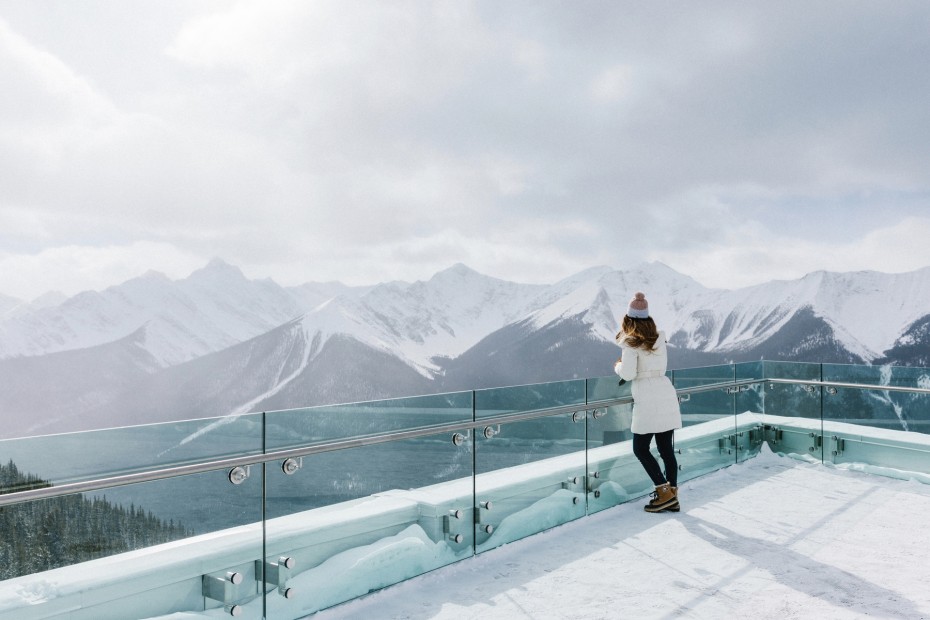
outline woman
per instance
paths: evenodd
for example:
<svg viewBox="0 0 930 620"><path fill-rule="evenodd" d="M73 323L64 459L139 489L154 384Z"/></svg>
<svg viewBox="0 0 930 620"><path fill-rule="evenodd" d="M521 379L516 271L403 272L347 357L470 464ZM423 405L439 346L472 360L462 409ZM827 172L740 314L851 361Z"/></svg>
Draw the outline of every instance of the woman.
<svg viewBox="0 0 930 620"><path fill-rule="evenodd" d="M680 410L676 392L671 382L665 375L667 364L667 352L664 332L658 331L653 320L649 315L648 304L643 293L637 292L629 306L616 339L622 350L622 355L615 365L615 372L623 379L632 382L633 409L631 429L633 436L633 451L656 487L651 500L645 507L647 512L680 511L677 491L677 475L678 467L673 445L674 430L682 427ZM654 437L665 468L664 476L649 447Z"/></svg>

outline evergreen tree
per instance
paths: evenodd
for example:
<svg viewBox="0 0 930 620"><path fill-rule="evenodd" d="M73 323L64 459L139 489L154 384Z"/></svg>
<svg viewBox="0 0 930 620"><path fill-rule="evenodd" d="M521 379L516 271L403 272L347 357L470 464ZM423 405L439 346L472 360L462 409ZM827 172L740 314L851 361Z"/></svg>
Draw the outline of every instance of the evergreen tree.
<svg viewBox="0 0 930 620"><path fill-rule="evenodd" d="M194 534L180 523L166 522L139 506L132 505L128 508L110 503L105 497L85 498L79 494L33 501L0 508L0 580L43 571L188 537ZM52 486L49 482L33 475L21 472L10 460L6 465L0 465L0 494Z"/></svg>

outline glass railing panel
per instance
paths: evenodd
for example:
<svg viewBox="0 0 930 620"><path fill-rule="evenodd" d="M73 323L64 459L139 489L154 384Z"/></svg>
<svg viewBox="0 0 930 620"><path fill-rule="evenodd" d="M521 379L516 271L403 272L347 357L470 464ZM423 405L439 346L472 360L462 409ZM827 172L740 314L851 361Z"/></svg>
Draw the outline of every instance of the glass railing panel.
<svg viewBox="0 0 930 620"><path fill-rule="evenodd" d="M765 391L764 400L765 413L774 416L819 420L821 416L820 391L818 386L773 383L769 383ZM806 381L821 381L821 366L817 364L784 362L771 362L765 361L766 378Z"/></svg>
<svg viewBox="0 0 930 620"><path fill-rule="evenodd" d="M821 417L822 388L816 386L782 385L770 384L766 387L764 425L765 439L773 451L777 453L807 455L821 462L824 456L823 435L823 421Z"/></svg>
<svg viewBox="0 0 930 620"><path fill-rule="evenodd" d="M747 362L742 362L733 364L734 370L734 380L760 379L760 380L765 378L765 362L761 361Z"/></svg>
<svg viewBox="0 0 930 620"><path fill-rule="evenodd" d="M290 619L304 616L473 555L474 536L473 445L470 431L459 432L456 442L452 432L313 454L288 462L269 463L266 469L266 553L263 566L268 618Z"/></svg>
<svg viewBox="0 0 930 620"><path fill-rule="evenodd" d="M713 390L682 395L680 405L683 429L676 433L676 448L681 452L679 465L682 477L715 468L722 463L731 464L736 462L735 448L730 449L729 443L735 432L734 397L726 387ZM732 382L734 377L734 365L723 365L675 370L671 379L677 389L683 389ZM692 432L684 432L689 426L704 425L703 429ZM718 443L726 437L726 448L721 448Z"/></svg>
<svg viewBox="0 0 930 620"><path fill-rule="evenodd" d="M270 412L266 413L266 446L268 451L307 446L341 440L368 437L394 432L428 427L432 425L472 421L474 404L471 391L338 405L316 407Z"/></svg>
<svg viewBox="0 0 930 620"><path fill-rule="evenodd" d="M823 391L820 386L769 382L765 388L764 402L765 414L764 432L766 441L773 451L782 454L794 454L811 457L822 462L824 456L823 437ZM766 376L772 378L820 381L820 364L796 364L788 362L765 362Z"/></svg>
<svg viewBox="0 0 930 620"><path fill-rule="evenodd" d="M0 507L0 618L67 618L81 620L100 618L207 617L211 610L239 611L239 618L261 619L264 607L255 572L255 560L262 555L261 465L252 467L239 484L231 484L228 471L215 471Z"/></svg>
<svg viewBox="0 0 930 620"><path fill-rule="evenodd" d="M683 429L676 431L676 448L679 464L679 481L685 481L737 462L740 454L739 431L735 414L736 398L740 390L731 386L725 386L718 389L681 395L680 402ZM672 379L677 389L732 383L735 377L735 366L731 364L675 370Z"/></svg>
<svg viewBox="0 0 930 620"><path fill-rule="evenodd" d="M766 378L807 380L819 380L821 375L821 364L817 363L777 361L769 361L767 360L762 362Z"/></svg>
<svg viewBox="0 0 930 620"><path fill-rule="evenodd" d="M875 428L864 429L861 425L825 420L824 437L825 459L839 465L848 464L861 471L903 479L918 479L925 483L930 482L930 436L922 433L911 433ZM924 396L929 400L924 406L930 405L930 397Z"/></svg>
<svg viewBox="0 0 930 620"><path fill-rule="evenodd" d="M733 410L737 392L722 389L693 394L681 403L683 427L675 432L675 444L679 469L679 482L686 481L727 466L735 464L738 460L740 452L740 442L739 435L744 429L738 428Z"/></svg>
<svg viewBox="0 0 930 620"><path fill-rule="evenodd" d="M621 386L618 375L588 379L587 392L589 406L597 408L589 410L587 420L587 442L589 489L587 497L589 513L594 513L642 495L652 487L639 463L632 454L632 403L597 407L596 402L614 399L631 399L631 382L624 382Z"/></svg>
<svg viewBox="0 0 930 620"><path fill-rule="evenodd" d="M262 420L261 413L137 426L4 440L0 441L0 459L4 463L11 461L20 469L31 473L55 485L107 477L166 467L235 456L260 454L262 450Z"/></svg>
<svg viewBox="0 0 930 620"><path fill-rule="evenodd" d="M584 405L586 396L586 380L567 381L480 390L475 392L475 419L479 420L484 417L490 417L512 413L570 405Z"/></svg>
<svg viewBox="0 0 930 620"><path fill-rule="evenodd" d="M639 497L652 490L653 486L632 451L632 433L630 429L632 418L632 403L589 410L587 428L587 487L587 501L589 515Z"/></svg>
<svg viewBox="0 0 930 620"><path fill-rule="evenodd" d="M587 402L595 405L599 401L626 398L631 398L631 382L626 382L620 383L620 378L616 375L592 378L588 379L585 386Z"/></svg>
<svg viewBox="0 0 930 620"><path fill-rule="evenodd" d="M930 394L895 390L826 386L823 391L824 413L823 428L824 458L837 464L854 463L870 471L907 479L917 473L926 477L930 470ZM921 388L930 384L930 370L925 368L824 365L824 382Z"/></svg>
<svg viewBox="0 0 930 620"><path fill-rule="evenodd" d="M732 381L734 377L734 364L723 364L711 366L677 369L673 371L673 381L678 388L682 388Z"/></svg>
<svg viewBox="0 0 930 620"><path fill-rule="evenodd" d="M593 415L588 419L588 440L587 444L589 449L620 442L630 440L632 436L630 429L632 407L631 382L620 382L618 375L611 376L587 379L586 387L587 401L590 407L597 407L590 410ZM616 400L621 399L631 401L623 404L596 406L600 402Z"/></svg>
<svg viewBox="0 0 930 620"><path fill-rule="evenodd" d="M587 478L585 454L585 407L580 406L579 411L498 425L476 427L475 454L475 489L476 509L475 538L477 551L482 552L561 524L585 515L586 482L593 493L599 481Z"/></svg>
<svg viewBox="0 0 930 620"><path fill-rule="evenodd" d="M773 450L780 453L807 455L823 461L822 390L819 386L775 383L769 382L766 387L764 395L765 431L766 440ZM766 379L784 379L806 381L821 381L821 364L788 362L774 362L764 361Z"/></svg>
<svg viewBox="0 0 930 620"><path fill-rule="evenodd" d="M824 397L824 418L831 421L863 425L892 430L930 434L930 410L926 394L902 392L892 390L847 388L827 386ZM841 365L824 364L823 369L823 381L828 382L851 383L883 386L925 388L930 387L930 369L909 367Z"/></svg>
<svg viewBox="0 0 930 620"><path fill-rule="evenodd" d="M822 371L823 382L839 382L886 386L911 387L930 387L930 368L883 365L876 366L866 365L834 364L822 364Z"/></svg>
<svg viewBox="0 0 930 620"><path fill-rule="evenodd" d="M681 404L682 422L685 427L692 425L719 420L725 417L732 421L734 410L734 400L726 388L704 392L700 392L688 395L683 395ZM672 376L672 381L676 389L682 389L722 383L732 382L734 377L734 365L727 365L675 370Z"/></svg>
<svg viewBox="0 0 930 620"><path fill-rule="evenodd" d="M735 407L736 414L752 414L761 415L764 411L764 367L763 362L734 363L734 380L738 382L757 379L759 383L739 387L736 398Z"/></svg>
<svg viewBox="0 0 930 620"><path fill-rule="evenodd" d="M764 365L762 361L734 364L734 380L738 382L750 380L760 380L757 383L736 387L734 409L736 413L737 453L738 460L744 460L756 456L764 443L764 402L765 384L763 380L764 376Z"/></svg>

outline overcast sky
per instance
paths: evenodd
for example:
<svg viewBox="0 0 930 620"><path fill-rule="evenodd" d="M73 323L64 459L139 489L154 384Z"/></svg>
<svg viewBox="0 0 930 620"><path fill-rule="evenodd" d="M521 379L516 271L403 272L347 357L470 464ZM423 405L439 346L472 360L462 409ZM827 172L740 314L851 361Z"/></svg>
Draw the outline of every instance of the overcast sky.
<svg viewBox="0 0 930 620"><path fill-rule="evenodd" d="M151 269L181 278L216 256L240 266L249 277L270 277L284 285L337 279L352 284L422 279L459 261L492 276L526 282L549 282L601 263L621 269L657 259L709 286L732 288L819 270L903 272L930 264L930 2L767 2L473 1L95 1L0 0L0 293L28 300L52 288L68 293L115 284Z"/></svg>

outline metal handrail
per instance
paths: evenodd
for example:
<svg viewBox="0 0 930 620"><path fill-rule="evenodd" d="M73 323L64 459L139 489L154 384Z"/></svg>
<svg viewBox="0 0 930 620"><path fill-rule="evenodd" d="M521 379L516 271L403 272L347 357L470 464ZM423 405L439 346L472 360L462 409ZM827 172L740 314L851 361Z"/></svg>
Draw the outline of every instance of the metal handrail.
<svg viewBox="0 0 930 620"><path fill-rule="evenodd" d="M492 426L526 420L631 403L631 396L600 401L594 406L584 403L505 414L472 420L440 424L379 434L332 441L296 448L276 450L270 452L205 461L64 484L4 494L0 494L0 507L13 504L121 486L225 469L255 465L344 449L374 445L408 439L412 439L452 432L469 431L480 426Z"/></svg>
<svg viewBox="0 0 930 620"><path fill-rule="evenodd" d="M884 385L864 384L830 381L768 378L764 382L778 384L809 385L815 386L857 389L887 391L905 392L923 394L930 394L930 389L913 387Z"/></svg>
<svg viewBox="0 0 930 620"><path fill-rule="evenodd" d="M470 431L480 426L493 426L574 412L587 411L633 403L631 395L616 398L496 415L478 419L440 424L373 435L330 441L312 445L255 454L211 460L123 474L4 494L0 494L0 507L38 500L194 474L255 465L344 449L374 445L402 440L419 438L451 432ZM761 378L718 382L675 390L679 396L765 383L808 385L831 387L887 390L930 394L930 389L790 379Z"/></svg>

